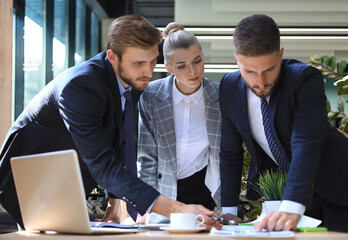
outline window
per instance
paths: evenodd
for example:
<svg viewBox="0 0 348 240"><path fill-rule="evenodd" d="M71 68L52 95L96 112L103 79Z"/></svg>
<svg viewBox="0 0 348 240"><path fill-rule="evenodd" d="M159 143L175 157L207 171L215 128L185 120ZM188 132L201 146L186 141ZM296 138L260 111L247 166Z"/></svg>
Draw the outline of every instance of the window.
<svg viewBox="0 0 348 240"><path fill-rule="evenodd" d="M99 22L100 22L98 18L94 12L91 12L91 33L90 40L91 44L90 55L92 57L96 55L100 52L100 40L99 42L100 36L100 27Z"/></svg>
<svg viewBox="0 0 348 240"><path fill-rule="evenodd" d="M86 54L87 52L94 56L99 52L100 46L100 19L92 10L88 8L84 0L24 0L14 1L14 20L13 57L14 94L14 108L13 119L15 120L32 98L51 80L70 66L79 64L86 60ZM68 10L73 8L73 12ZM86 39L89 43L87 47Z"/></svg>
<svg viewBox="0 0 348 240"><path fill-rule="evenodd" d="M86 6L83 0L77 0L76 5L76 19L75 44L76 48L74 58L75 62L75 66L85 61L86 51L86 26L87 28L86 24Z"/></svg>
<svg viewBox="0 0 348 240"><path fill-rule="evenodd" d="M42 89L45 84L44 74L43 49L43 9L42 0L26 0L25 12L24 25L24 62L23 66L24 76L24 108L32 98Z"/></svg>
<svg viewBox="0 0 348 240"><path fill-rule="evenodd" d="M65 70L67 67L67 36L66 25L67 27L66 20L66 0L54 0L54 27L53 50L53 77L55 77Z"/></svg>

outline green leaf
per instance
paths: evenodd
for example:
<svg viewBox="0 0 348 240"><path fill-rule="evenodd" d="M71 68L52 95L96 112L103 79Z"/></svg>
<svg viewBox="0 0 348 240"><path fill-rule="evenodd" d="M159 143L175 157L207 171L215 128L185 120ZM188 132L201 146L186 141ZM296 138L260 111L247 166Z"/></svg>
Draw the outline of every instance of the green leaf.
<svg viewBox="0 0 348 240"><path fill-rule="evenodd" d="M321 62L325 67L329 67L329 62L330 58L326 55L325 55L321 57Z"/></svg>
<svg viewBox="0 0 348 240"><path fill-rule="evenodd" d="M333 115L329 117L329 123L332 124L332 123L337 117L340 113L338 112L334 112L334 114Z"/></svg>
<svg viewBox="0 0 348 240"><path fill-rule="evenodd" d="M337 63L336 57L332 56L331 58L330 56L329 63L329 67L333 70L335 70L336 66L336 61Z"/></svg>
<svg viewBox="0 0 348 240"><path fill-rule="evenodd" d="M284 192L285 185L287 174L286 172L282 172L278 170L274 171L271 169L270 171L266 170L265 172L261 173L259 177L256 182L257 183L251 183L251 185L255 190L256 191L267 200L279 200L281 199Z"/></svg>
<svg viewBox="0 0 348 240"><path fill-rule="evenodd" d="M346 124L343 129L344 131L344 132L348 133L348 124Z"/></svg>
<svg viewBox="0 0 348 240"><path fill-rule="evenodd" d="M338 96L337 103L337 108L340 113L344 113L344 100L342 96L340 96L339 98Z"/></svg>
<svg viewBox="0 0 348 240"><path fill-rule="evenodd" d="M326 101L326 106L327 112L330 112L331 110L331 106L330 101Z"/></svg>
<svg viewBox="0 0 348 240"><path fill-rule="evenodd" d="M337 93L339 94L337 95L341 95L348 94L348 88L343 88L345 87L341 88L340 88Z"/></svg>
<svg viewBox="0 0 348 240"><path fill-rule="evenodd" d="M348 79L344 80L342 80L344 79L340 80L334 83L334 85L339 87L343 87L347 85L348 85Z"/></svg>
<svg viewBox="0 0 348 240"><path fill-rule="evenodd" d="M341 60L340 62L339 60L337 67L337 71L339 75L342 75L347 65L347 61L345 60Z"/></svg>
<svg viewBox="0 0 348 240"><path fill-rule="evenodd" d="M310 61L314 63L315 64L320 64L320 57L317 55L314 55L310 56Z"/></svg>

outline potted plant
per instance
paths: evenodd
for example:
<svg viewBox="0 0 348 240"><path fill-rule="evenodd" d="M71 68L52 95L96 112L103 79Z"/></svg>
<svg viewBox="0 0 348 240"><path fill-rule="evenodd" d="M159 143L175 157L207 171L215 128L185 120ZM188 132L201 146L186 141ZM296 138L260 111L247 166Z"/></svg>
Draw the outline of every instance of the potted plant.
<svg viewBox="0 0 348 240"><path fill-rule="evenodd" d="M287 175L288 173L277 170L273 171L272 168L270 171L268 170L260 174L260 175L256 182L252 184L252 187L261 195L263 200L262 205L262 211L258 219L258 221L267 215L270 211L278 212L283 194L284 192Z"/></svg>
<svg viewBox="0 0 348 240"><path fill-rule="evenodd" d="M338 119L342 119L340 123L341 124L337 124L340 131L348 137L348 123L346 115L344 112L344 98L342 95L348 95L348 72L347 61L343 60L337 61L336 57L332 56L330 57L326 55L320 56L314 55L310 57L310 61L308 64L317 68L321 71L325 82L334 81L333 84L338 87L337 93L339 97L338 98L337 111L332 111L330 102L328 101L326 103L329 121L331 124Z"/></svg>

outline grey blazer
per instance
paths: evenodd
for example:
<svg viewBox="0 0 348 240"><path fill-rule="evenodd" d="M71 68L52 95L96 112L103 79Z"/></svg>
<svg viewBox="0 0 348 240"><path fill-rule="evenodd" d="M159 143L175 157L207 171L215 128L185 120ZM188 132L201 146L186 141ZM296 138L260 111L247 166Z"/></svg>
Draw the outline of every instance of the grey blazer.
<svg viewBox="0 0 348 240"><path fill-rule="evenodd" d="M159 191L161 194L173 199L177 199L177 171L176 142L173 113L172 98L172 90L174 75L170 75L169 77L151 82L140 98L139 105L139 114L140 112L139 125L138 154L138 170L139 178ZM221 116L219 108L218 91L219 84L203 77L203 92L205 103L207 133L210 146L210 155L205 182L208 188L212 193L213 198L219 208L221 207L220 198L220 186L219 159L221 128Z"/></svg>

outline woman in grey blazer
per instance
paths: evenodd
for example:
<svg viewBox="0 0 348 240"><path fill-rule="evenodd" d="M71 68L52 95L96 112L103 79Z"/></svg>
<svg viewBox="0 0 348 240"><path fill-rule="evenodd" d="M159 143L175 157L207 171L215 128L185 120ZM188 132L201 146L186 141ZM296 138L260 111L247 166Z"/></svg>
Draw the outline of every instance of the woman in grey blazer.
<svg viewBox="0 0 348 240"><path fill-rule="evenodd" d="M220 186L219 163L220 132L221 120L218 96L218 83L211 81L204 77L204 56L198 40L192 33L185 31L183 26L178 23L169 23L164 32L165 38L163 50L166 69L172 74L166 78L151 82L140 98L139 105L140 114L138 148L139 177L145 182L157 189L160 193L170 198L189 204L200 204L212 210L216 207L220 208ZM153 214L149 214L146 221L151 223L164 221L163 217Z"/></svg>

